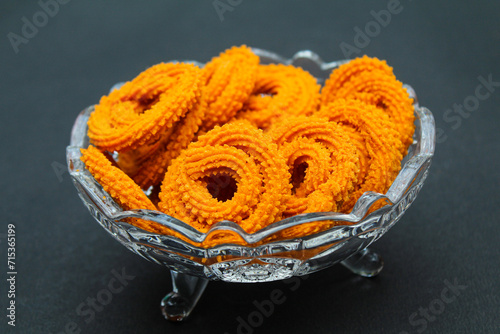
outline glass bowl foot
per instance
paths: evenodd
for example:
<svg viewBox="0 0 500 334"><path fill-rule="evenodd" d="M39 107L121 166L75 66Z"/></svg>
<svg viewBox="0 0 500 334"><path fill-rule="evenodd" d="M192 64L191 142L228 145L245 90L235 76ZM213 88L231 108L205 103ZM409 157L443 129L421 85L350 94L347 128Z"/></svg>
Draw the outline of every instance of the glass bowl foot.
<svg viewBox="0 0 500 334"><path fill-rule="evenodd" d="M343 265L352 272L363 277L373 277L379 274L383 268L384 263L380 255L373 251L367 248L365 248L346 259L341 262L342 266Z"/></svg>
<svg viewBox="0 0 500 334"><path fill-rule="evenodd" d="M182 321L186 319L194 308L205 289L209 280L184 274L171 270L172 283L173 287L173 291L166 295L161 302L161 309L164 316L167 320L174 321Z"/></svg>

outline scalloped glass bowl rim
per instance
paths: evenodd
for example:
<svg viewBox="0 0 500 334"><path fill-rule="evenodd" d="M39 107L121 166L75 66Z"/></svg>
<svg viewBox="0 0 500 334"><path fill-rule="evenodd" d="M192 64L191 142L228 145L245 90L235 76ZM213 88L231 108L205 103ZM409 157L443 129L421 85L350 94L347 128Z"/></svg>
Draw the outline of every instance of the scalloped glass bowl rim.
<svg viewBox="0 0 500 334"><path fill-rule="evenodd" d="M414 178L425 164L434 155L435 140L434 120L432 114L427 108L419 106L413 89L409 85L404 85L414 100L415 112L417 123L416 129L420 140L411 146L402 168L386 194L382 194L374 192L366 192L357 201L351 213L347 214L334 212L312 213L302 214L276 222L254 233L247 233L236 223L224 220L215 224L205 233L199 231L187 224L173 217L158 211L146 210L123 210L100 186L86 169L79 159L81 155L80 148L85 148L88 144L86 133L88 117L93 110L94 105L84 109L78 116L73 126L70 145L67 149L68 167L73 180L88 190L87 194L91 196L93 201L109 220L129 228L135 228L150 235L171 238L171 236L156 234L139 228L122 221L126 218L139 218L156 222L180 233L195 243L201 243L211 234L226 231L237 233L246 243L253 244L261 241L277 232L295 226L316 221L331 220L350 223L336 226L316 234L306 236L308 239L318 234L342 228L359 228L374 221L371 217L380 216L386 212L403 197L406 192L411 186ZM301 59L315 63L320 71L329 71L350 60L343 60L325 63L314 52L307 50L298 52L290 59L286 59L274 53L264 50L252 48L255 53L269 62L290 64ZM372 204L380 200L386 200L389 204L366 215ZM189 61L198 65L204 65L196 61ZM221 244L214 247L219 247L225 244Z"/></svg>

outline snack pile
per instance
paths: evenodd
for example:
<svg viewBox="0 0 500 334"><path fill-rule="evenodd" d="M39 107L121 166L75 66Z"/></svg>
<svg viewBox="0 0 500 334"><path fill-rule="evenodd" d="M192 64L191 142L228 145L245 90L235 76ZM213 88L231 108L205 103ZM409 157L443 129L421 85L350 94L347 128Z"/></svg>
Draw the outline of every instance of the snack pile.
<svg viewBox="0 0 500 334"><path fill-rule="evenodd" d="M82 151L82 160L92 175L123 209L141 209L158 210L174 217L205 233L220 220L229 220L238 224L248 233L253 233L275 222L302 213L331 211L349 213L358 199L365 191L386 192L399 172L402 159L411 143L414 130L413 102L386 62L363 56L334 69L322 88L311 74L293 65L262 65L250 48L243 46L229 49L214 58L202 68L186 63L163 63L153 66L101 99L88 121L88 135L92 145ZM276 238L299 237L330 228L334 222L314 222L282 231ZM128 222L150 232L186 238L157 223L136 218ZM232 235L222 233L202 243L206 247L228 242L237 242Z"/></svg>

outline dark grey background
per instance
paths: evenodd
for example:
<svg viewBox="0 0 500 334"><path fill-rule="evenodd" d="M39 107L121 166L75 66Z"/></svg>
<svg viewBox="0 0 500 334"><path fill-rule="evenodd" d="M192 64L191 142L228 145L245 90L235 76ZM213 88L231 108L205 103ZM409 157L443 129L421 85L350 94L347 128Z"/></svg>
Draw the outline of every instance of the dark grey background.
<svg viewBox="0 0 500 334"><path fill-rule="evenodd" d="M159 311L159 301L170 289L169 271L128 252L95 223L81 203L67 173L58 170L64 160L72 124L79 110L98 101L115 82L131 79L149 65L174 59L194 59L205 61L230 46L242 44L272 50L288 57L303 49L315 50L325 61L344 58L339 45L343 42L354 45L355 29L374 20L369 11L386 9L389 1L243 1L219 17L211 1L92 1L74 0L60 6L58 13L15 53L7 37L10 32L21 34L23 16L31 20L41 8L36 1L3 0L0 5L0 77L1 117L0 181L1 197L0 264L2 281L0 296L0 332L25 333L64 333L66 325L74 322L83 333L237 333L238 317L246 318L257 309L252 302L267 300L274 289L282 290L286 299L260 327L252 329L256 333L416 333L425 329L423 324L410 324L411 314L439 302L446 280L467 286L453 302L445 305L445 311L428 321L424 333L500 333L499 260L499 154L500 86L466 118L450 114L455 120L443 119L444 111L474 95L481 76L500 82L500 1L401 1L402 9L360 52L387 60L399 79L414 86L422 105L433 111L437 125L443 131L430 174L417 200L399 223L373 246L385 258L385 268L377 279L362 279L337 266L312 275L294 291L284 282L248 285L211 282L189 321L175 325L164 320ZM17 234L17 327L6 326L6 224L15 223ZM124 269L135 278L89 323L75 312L77 306L103 289L113 276L112 271Z"/></svg>

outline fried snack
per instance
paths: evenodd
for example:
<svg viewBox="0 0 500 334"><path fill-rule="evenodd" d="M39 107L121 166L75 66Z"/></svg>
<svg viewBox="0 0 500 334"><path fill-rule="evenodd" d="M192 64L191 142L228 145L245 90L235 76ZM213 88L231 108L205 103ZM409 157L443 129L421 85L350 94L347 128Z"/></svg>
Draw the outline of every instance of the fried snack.
<svg viewBox="0 0 500 334"><path fill-rule="evenodd" d="M263 198L258 206L258 213L261 214L265 221L269 215L269 221L273 216L276 222L282 218L281 214L285 207L285 202L290 191L289 176L288 169L285 161L278 149L277 145L272 142L272 138L258 129L249 122L245 120L239 120L220 127L216 127L204 136L200 136L197 142L193 143L193 147L200 147L216 145L228 145L242 150L252 157L252 158L259 167L259 172L262 177L266 193L273 193L273 196ZM267 226L265 222L261 227Z"/></svg>
<svg viewBox="0 0 500 334"><path fill-rule="evenodd" d="M159 208L164 212L186 222L204 233L210 226L222 220L230 220L236 222L248 233L254 232L280 219L287 195L289 191L287 167L277 148L263 132L245 122L237 122L215 128L199 138L197 142L192 144L174 161L167 172L161 188Z"/></svg>
<svg viewBox="0 0 500 334"><path fill-rule="evenodd" d="M134 151L121 153L119 156L118 163L120 167L132 165L134 169L128 168L128 175L143 189L147 189L152 186L158 186L163 179L167 170L171 163L190 143L195 137L198 131L204 116L205 107L204 102L199 102L179 121L167 132L166 132L158 142L154 144L158 148L154 149L151 148L146 152L140 148Z"/></svg>
<svg viewBox="0 0 500 334"><path fill-rule="evenodd" d="M206 104L207 108L203 121L203 129L208 130L212 128L216 125L222 125L228 121L242 108L243 104L248 98L253 90L256 76L259 59L249 48L244 45L240 47L234 47L225 51L213 59L205 65L202 71L202 98Z"/></svg>
<svg viewBox="0 0 500 334"><path fill-rule="evenodd" d="M336 211L336 203L325 195L320 187L329 180L333 170L333 166L331 162L330 152L320 144L308 138L300 137L290 143L285 143L280 149L287 162L291 176L290 180L292 187L292 195L288 201L284 214L286 218L297 214L308 212L313 212Z"/></svg>
<svg viewBox="0 0 500 334"><path fill-rule="evenodd" d="M304 137L300 137L290 142L285 142L280 148L281 153L287 162L291 176L292 189L292 193L299 198L305 198L317 189L322 184L328 180L333 168L331 161L330 152L320 143L318 143L311 139Z"/></svg>
<svg viewBox="0 0 500 334"><path fill-rule="evenodd" d="M364 74L364 72L370 72L375 70L384 73L385 76L395 79L392 67L387 65L386 61L364 55L363 57L351 60L347 63L340 66L336 69L334 69L330 75L329 79L326 80L321 92L321 104L325 105L338 98L338 90L353 78L357 77Z"/></svg>
<svg viewBox="0 0 500 334"><path fill-rule="evenodd" d="M398 148L404 156L407 152L407 149L413 140L412 138L414 130L414 112L413 101L404 87L401 82L397 80L392 71L391 67L387 66L386 62L364 56L364 57L353 60L345 64L334 70L326 82L321 94L321 104L324 106L340 98L347 98L359 100L377 107L385 111L389 116L392 122L392 128L398 131L402 145Z"/></svg>
<svg viewBox="0 0 500 334"><path fill-rule="evenodd" d="M82 155L81 160L85 163L86 167L95 179L100 183L103 188L124 210L138 209L159 210L138 186L125 174L118 168L114 166L110 160L94 146L90 146L86 149L81 149ZM223 243L227 243L244 244L239 236L235 234L224 232L213 232L203 243L195 243L185 236L166 227L156 222L137 218L127 218L126 221L131 224L146 231L159 234L173 236L190 243L195 246L208 248Z"/></svg>
<svg viewBox="0 0 500 334"><path fill-rule="evenodd" d="M302 69L291 65L285 65L281 64L277 65L259 65L255 86L251 96L237 116L240 119L246 119L256 126L261 129L267 129L282 116L310 115L318 108L320 96L319 93L320 87L317 83L316 79L310 74Z"/></svg>
<svg viewBox="0 0 500 334"><path fill-rule="evenodd" d="M339 125L326 119L315 117L298 116L284 119L280 124L272 128L270 134L284 155L291 171L293 187L292 195L288 201L284 214L287 217L302 213L315 212L336 211L339 205L346 201L354 188L359 170L359 158L355 147L352 143L347 132ZM301 185L296 184L299 180L303 180ZM296 173L304 175L295 177Z"/></svg>
<svg viewBox="0 0 500 334"><path fill-rule="evenodd" d="M201 69L192 64L178 63L159 64L148 69L131 81L101 99L88 121L88 135L93 145L82 151L82 160L93 176L124 210L137 209L159 210L188 224L204 234L218 222L228 220L235 222L247 233L253 233L273 223L299 214L321 212L351 212L359 197L366 191L386 193L401 168L400 163L412 141L414 127L413 102L386 62L365 56L348 62L333 71L321 91L316 79L303 69L288 65L259 65L259 58L245 45L229 49L214 58ZM203 243L198 243L156 222L135 218L127 218L127 222L147 231L172 236L204 248L230 243L244 245L245 241L234 231L224 229L211 231ZM307 236L344 223L330 220L307 223L278 232L261 242ZM382 200L371 206L373 211L387 203ZM113 150L118 152L116 163L111 156ZM141 189L148 190L149 198Z"/></svg>
<svg viewBox="0 0 500 334"><path fill-rule="evenodd" d="M409 96L407 91L403 88L402 83L396 80L378 77L381 72L373 71L373 76L369 78L364 78L360 77L352 80L348 85L346 85L339 90L339 95L345 98L354 98L384 110L391 120L392 128L398 132L402 144L399 148L401 152L405 155L407 149L413 141L412 137L414 132L414 112L413 101Z"/></svg>
<svg viewBox="0 0 500 334"><path fill-rule="evenodd" d="M84 163L91 174L99 183L103 188L124 210L139 209L157 210L157 208L138 186L122 171L118 168L112 165L111 161L108 160L105 155L92 145L85 149L81 149L82 156L81 159ZM128 222L144 230L156 233L165 234L172 234L167 228L157 223L136 218L129 218Z"/></svg>
<svg viewBox="0 0 500 334"><path fill-rule="evenodd" d="M92 143L102 150L113 151L122 151L130 149L135 149L143 145L149 144L157 140L163 132L174 126L177 121L193 107L200 95L200 69L192 64L176 63L161 63L148 69L131 81L126 83L119 89L113 91L107 96L102 97L88 121L88 135Z"/></svg>
<svg viewBox="0 0 500 334"><path fill-rule="evenodd" d="M142 166L147 164L148 159L152 156L168 143L175 127L172 127L166 131L162 132L160 138L153 142L139 147L135 149L128 150L124 152L120 152L117 157L116 162L120 169L133 179L138 173Z"/></svg>
<svg viewBox="0 0 500 334"><path fill-rule="evenodd" d="M385 193L393 182L401 167L402 152L398 149L402 146L398 133L392 128L390 118L380 109L357 100L338 99L321 108L316 115L320 117L326 117L329 121L337 122L345 128L350 129L349 133L357 149L365 170L363 171L364 177L357 182L356 189L344 203L340 209L341 212L349 212L362 194L366 191L373 191L381 193Z"/></svg>
<svg viewBox="0 0 500 334"><path fill-rule="evenodd" d="M189 224L203 232L207 232L210 226L225 219L240 221L250 216L250 209L256 205L261 187L258 175L258 168L245 153L235 148L217 145L212 147L198 148L191 148L173 162L163 182L159 206L160 210Z"/></svg>

